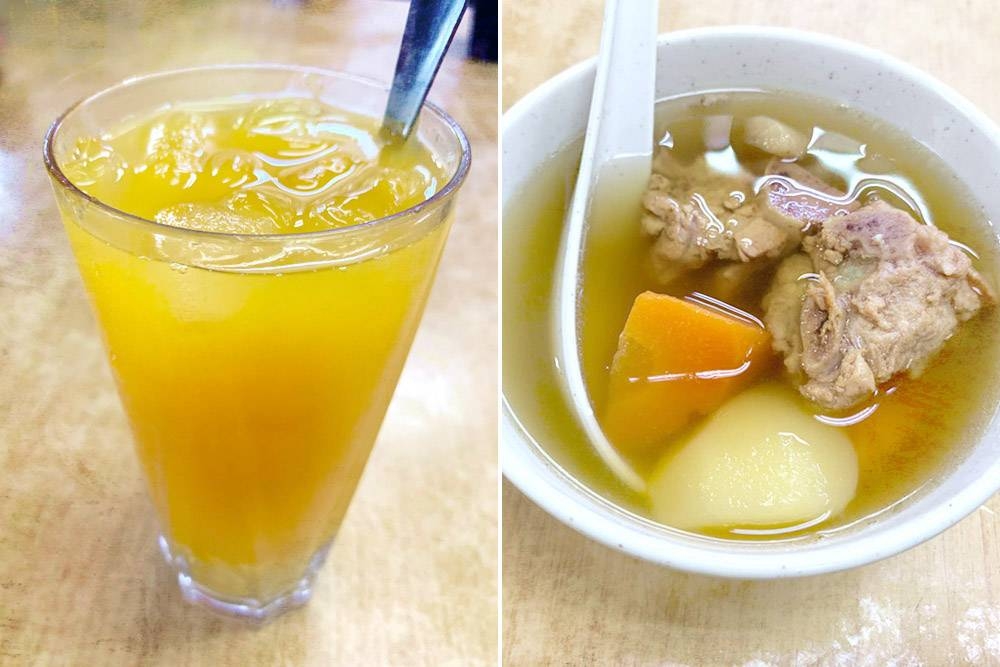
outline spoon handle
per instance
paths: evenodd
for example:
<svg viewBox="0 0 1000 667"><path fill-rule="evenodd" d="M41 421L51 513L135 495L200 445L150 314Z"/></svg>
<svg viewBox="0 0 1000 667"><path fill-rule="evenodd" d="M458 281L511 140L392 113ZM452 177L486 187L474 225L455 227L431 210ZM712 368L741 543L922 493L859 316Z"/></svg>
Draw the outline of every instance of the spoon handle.
<svg viewBox="0 0 1000 667"><path fill-rule="evenodd" d="M556 270L554 336L558 356L562 366L562 386L569 404L595 451L619 480L635 491L644 492L645 482L628 461L618 453L601 428L584 378L581 351L583 280L581 272L588 237L601 236L605 242L624 233L638 235L639 202L650 172L652 158L657 49L656 42L658 4L657 0L606 0L600 50L580 166L566 221ZM634 219L630 221L628 208L617 211L615 215L597 214L591 198L597 189L636 210ZM621 228L631 224L634 229Z"/></svg>
<svg viewBox="0 0 1000 667"><path fill-rule="evenodd" d="M591 185L600 167L609 161L623 156L646 155L651 159L654 127L653 110L655 97L657 10L656 0L606 0L600 50L585 141L584 157L589 157L586 175Z"/></svg>
<svg viewBox="0 0 1000 667"><path fill-rule="evenodd" d="M411 0L407 20L383 121L383 130L394 138L405 140L410 133L449 45L457 29L466 5L466 0Z"/></svg>

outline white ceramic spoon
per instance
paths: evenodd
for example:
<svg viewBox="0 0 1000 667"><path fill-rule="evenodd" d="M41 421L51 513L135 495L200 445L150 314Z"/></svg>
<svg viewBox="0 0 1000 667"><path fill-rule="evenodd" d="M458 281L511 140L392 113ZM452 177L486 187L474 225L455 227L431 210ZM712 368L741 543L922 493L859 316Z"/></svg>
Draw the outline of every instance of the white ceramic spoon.
<svg viewBox="0 0 1000 667"><path fill-rule="evenodd" d="M613 180L615 192L639 199L649 176L653 149L657 16L657 0L607 0L598 62L580 168L564 228L556 275L555 339L557 352L561 360L563 387L571 407L596 451L623 483L638 491L645 490L644 481L610 443L599 425L584 382L580 351L581 266L586 246L591 195L599 180L604 185Z"/></svg>

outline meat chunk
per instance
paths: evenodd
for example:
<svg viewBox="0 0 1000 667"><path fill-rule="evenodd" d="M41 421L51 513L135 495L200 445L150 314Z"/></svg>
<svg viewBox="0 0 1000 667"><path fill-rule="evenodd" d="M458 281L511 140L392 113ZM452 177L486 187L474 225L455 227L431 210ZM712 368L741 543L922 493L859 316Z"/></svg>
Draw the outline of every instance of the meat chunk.
<svg viewBox="0 0 1000 667"><path fill-rule="evenodd" d="M746 171L730 174L721 173L711 168L703 156L690 165L679 164L668 149L657 154L643 203L642 229L655 240L651 250L654 269L661 282L667 282L679 271L698 268L713 260L748 262L762 258L779 259L799 246L803 233L832 215L844 214L857 208L857 203L843 203L843 194L798 165L774 160L768 166L766 176L774 178L764 182L758 194L754 195L755 177Z"/></svg>
<svg viewBox="0 0 1000 667"><path fill-rule="evenodd" d="M792 374L798 373L801 367L802 347L802 339L799 333L803 298L808 284L807 279L813 275L813 264L808 255L800 252L788 257L779 264L770 289L764 298L764 321L766 329L772 334L772 348L783 357L786 368Z"/></svg>
<svg viewBox="0 0 1000 667"><path fill-rule="evenodd" d="M647 235L655 239L651 250L654 268L664 282L679 270L698 268L715 259L746 262L761 257L779 257L787 253L799 239L791 237L786 229L763 218L758 212L753 196L753 176L747 172L730 175L714 171L702 157L691 165L679 165L668 151L658 154L642 203L645 210L642 220L642 228Z"/></svg>
<svg viewBox="0 0 1000 667"><path fill-rule="evenodd" d="M776 157L788 159L801 157L808 147L810 137L790 126L768 116L754 116L747 119L744 126L744 142Z"/></svg>
<svg viewBox="0 0 1000 667"><path fill-rule="evenodd" d="M764 217L771 222L789 229L794 229L801 234L822 223L828 218L835 215L844 215L857 209L860 205L855 201L844 201L844 194L797 164L772 160L765 170L766 183L758 196L758 205Z"/></svg>
<svg viewBox="0 0 1000 667"><path fill-rule="evenodd" d="M729 304L738 305L759 300L759 292L756 287L775 269L776 261L761 261L745 263L741 262L725 262L714 268L706 278L706 293Z"/></svg>
<svg viewBox="0 0 1000 667"><path fill-rule="evenodd" d="M918 223L909 214L877 201L847 215L828 218L817 235L803 240L804 252L783 260L765 300L765 322L772 334L774 349L785 357L786 368L805 377L801 393L825 408L840 409L849 407L874 393L877 385L904 371L916 376L962 322L972 317L984 304L993 301L992 293L965 253L950 243L948 236L936 228Z"/></svg>

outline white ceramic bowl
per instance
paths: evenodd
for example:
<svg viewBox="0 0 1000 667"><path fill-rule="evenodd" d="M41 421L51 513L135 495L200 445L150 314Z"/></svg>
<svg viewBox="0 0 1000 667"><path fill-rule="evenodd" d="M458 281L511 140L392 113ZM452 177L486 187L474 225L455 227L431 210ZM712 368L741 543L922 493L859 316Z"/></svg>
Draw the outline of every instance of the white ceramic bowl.
<svg viewBox="0 0 1000 667"><path fill-rule="evenodd" d="M658 44L657 98L697 91L754 87L802 92L842 102L888 121L934 150L975 195L988 220L1000 220L1000 129L973 105L942 83L906 64L869 48L821 35L788 30L751 27L696 29L661 35ZM783 543L723 542L673 532L612 505L562 471L519 425L505 400L501 424L502 462L505 476L543 509L585 535L629 554L681 570L735 578L776 578L830 572L866 564L902 551L932 537L971 513L1000 488L1000 421L994 413L984 435L968 456L930 491L858 527L815 540ZM503 118L503 203L520 190L527 179L558 150L584 133L596 62L590 59L551 79L517 103Z"/></svg>

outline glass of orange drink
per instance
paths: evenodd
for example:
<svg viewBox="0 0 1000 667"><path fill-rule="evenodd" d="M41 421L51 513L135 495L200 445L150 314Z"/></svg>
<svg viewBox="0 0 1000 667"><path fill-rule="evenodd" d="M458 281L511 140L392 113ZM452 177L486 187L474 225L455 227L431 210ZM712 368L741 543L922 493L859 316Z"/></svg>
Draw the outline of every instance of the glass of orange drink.
<svg viewBox="0 0 1000 667"><path fill-rule="evenodd" d="M45 140L45 157L62 219L95 311L161 530L160 546L187 599L230 614L262 620L305 602L360 477L418 325L453 216L455 197L470 167L469 143L459 126L442 111L426 103L413 136L403 143L382 138L378 119L388 96L387 86L344 74L292 66L220 66L170 72L127 80L75 105L54 122Z"/></svg>

